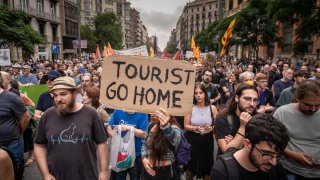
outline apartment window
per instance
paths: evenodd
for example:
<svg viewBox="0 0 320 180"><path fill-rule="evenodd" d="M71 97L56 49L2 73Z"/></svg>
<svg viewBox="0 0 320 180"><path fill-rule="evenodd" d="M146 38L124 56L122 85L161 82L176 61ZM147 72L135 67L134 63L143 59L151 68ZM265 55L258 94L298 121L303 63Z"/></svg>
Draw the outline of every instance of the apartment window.
<svg viewBox="0 0 320 180"><path fill-rule="evenodd" d="M204 5L202 11L205 11L206 10L205 7Z"/></svg>
<svg viewBox="0 0 320 180"><path fill-rule="evenodd" d="M113 1L111 0L105 0L105 3L109 5L113 5Z"/></svg>
<svg viewBox="0 0 320 180"><path fill-rule="evenodd" d="M196 14L196 18L198 21L199 17L199 14Z"/></svg>
<svg viewBox="0 0 320 180"><path fill-rule="evenodd" d="M244 0L238 0L238 5L240 5L243 1Z"/></svg>
<svg viewBox="0 0 320 180"><path fill-rule="evenodd" d="M199 12L199 7L197 7L197 12Z"/></svg>
<svg viewBox="0 0 320 180"><path fill-rule="evenodd" d="M232 10L233 8L233 0L230 0L229 3L229 10Z"/></svg>
<svg viewBox="0 0 320 180"><path fill-rule="evenodd" d="M37 0L37 9L38 15L42 15L43 13L43 0Z"/></svg>
<svg viewBox="0 0 320 180"><path fill-rule="evenodd" d="M192 14L193 13L193 9L191 9Z"/></svg>
<svg viewBox="0 0 320 180"><path fill-rule="evenodd" d="M55 4L52 2L50 2L50 13L54 18L56 15L56 11Z"/></svg>
<svg viewBox="0 0 320 180"><path fill-rule="evenodd" d="M210 11L212 7L211 6L210 4L209 7Z"/></svg>
<svg viewBox="0 0 320 180"><path fill-rule="evenodd" d="M211 12L208 13L208 18L211 18L212 16Z"/></svg>
<svg viewBox="0 0 320 180"><path fill-rule="evenodd" d="M45 26L44 25L46 24L40 23L39 24L39 33L43 35L45 34L45 29L44 28Z"/></svg>
<svg viewBox="0 0 320 180"><path fill-rule="evenodd" d="M23 10L27 11L28 9L28 0L20 0L21 8Z"/></svg>
<svg viewBox="0 0 320 180"><path fill-rule="evenodd" d="M218 4L216 4L216 8L218 8Z"/></svg>
<svg viewBox="0 0 320 180"><path fill-rule="evenodd" d="M202 19L205 19L206 17L204 12L202 15Z"/></svg>

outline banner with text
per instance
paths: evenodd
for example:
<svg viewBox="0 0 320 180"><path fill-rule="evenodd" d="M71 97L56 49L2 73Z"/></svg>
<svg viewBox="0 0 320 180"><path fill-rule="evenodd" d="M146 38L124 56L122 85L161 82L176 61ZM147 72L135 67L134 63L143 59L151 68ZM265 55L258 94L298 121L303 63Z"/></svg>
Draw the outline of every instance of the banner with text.
<svg viewBox="0 0 320 180"><path fill-rule="evenodd" d="M126 55L131 56L129 55L143 56L147 57L149 56L148 53L146 45L144 45L142 46L130 49L124 50L114 50L114 52L118 55Z"/></svg>
<svg viewBox="0 0 320 180"><path fill-rule="evenodd" d="M168 110L169 114L175 116L182 116L192 112L193 99L195 79L195 67L188 63L184 62L159 59L133 56L112 56L107 58L103 65L100 98L101 103L105 104L110 108L126 110L147 113L153 113L161 107Z"/></svg>

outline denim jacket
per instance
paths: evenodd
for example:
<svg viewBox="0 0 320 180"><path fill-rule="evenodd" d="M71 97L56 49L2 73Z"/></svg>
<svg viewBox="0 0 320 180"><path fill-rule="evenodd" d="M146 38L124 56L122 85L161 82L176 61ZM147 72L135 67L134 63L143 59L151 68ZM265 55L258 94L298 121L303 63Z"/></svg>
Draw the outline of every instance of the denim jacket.
<svg viewBox="0 0 320 180"><path fill-rule="evenodd" d="M179 128L173 127L170 125L169 125L163 129L160 128L159 130L162 130L167 138L168 142L177 150L180 143L181 137L181 131ZM147 136L145 140L142 144L141 155L142 155L142 159L148 157L150 153L150 149L148 149L147 144L148 140L149 141L152 134L152 133L149 129ZM167 153L164 157L163 161L170 160L172 164L175 162L175 153L171 151L171 149L168 145L167 149Z"/></svg>

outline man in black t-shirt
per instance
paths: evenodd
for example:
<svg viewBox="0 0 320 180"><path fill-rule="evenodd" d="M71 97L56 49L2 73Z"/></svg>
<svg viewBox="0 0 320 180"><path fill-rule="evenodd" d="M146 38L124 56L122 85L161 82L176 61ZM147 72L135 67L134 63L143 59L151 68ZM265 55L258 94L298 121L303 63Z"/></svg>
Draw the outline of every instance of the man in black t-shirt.
<svg viewBox="0 0 320 180"><path fill-rule="evenodd" d="M242 142L243 144L243 148L232 153L228 152L218 158L211 170L211 179L214 180L255 180L286 180L287 178L286 173L282 166L278 162L282 157L283 151L287 146L289 139L285 126L279 122L270 114L258 114L249 121L246 126L245 136Z"/></svg>
<svg viewBox="0 0 320 180"><path fill-rule="evenodd" d="M17 166L16 179L19 180L23 178L24 169L23 148L23 140L22 135L25 130L29 124L30 116L25 106L20 97L15 94L4 89L0 85L0 147L1 146L5 147L14 155L16 164ZM0 84L2 85L4 81L2 77L2 73L0 73Z"/></svg>
<svg viewBox="0 0 320 180"><path fill-rule="evenodd" d="M107 139L106 130L96 110L88 106L75 102L77 94L75 82L73 78L64 76L54 80L53 87L50 92L52 92L55 102L55 107L52 107L45 111L41 117L35 137L34 142L34 153L39 168L44 179L57 179L61 180L80 179L90 180L93 179L106 180L108 168L107 165ZM97 158L97 152L98 150L101 171L98 177Z"/></svg>
<svg viewBox="0 0 320 180"><path fill-rule="evenodd" d="M253 86L245 84L241 84L237 89L232 97L228 103L226 108L221 111L214 122L215 128L215 136L219 146L218 153L219 154L226 152L229 148L241 148L242 146L243 135L245 131L245 126L247 122L251 119L251 115L256 114L256 106L258 102L258 96L257 89Z"/></svg>
<svg viewBox="0 0 320 180"><path fill-rule="evenodd" d="M216 105L220 98L221 97L219 92L217 88L211 83L212 79L212 75L213 75L212 71L208 70L205 70L202 77L202 81L201 83L205 86L207 94L210 99L211 104L215 104Z"/></svg>

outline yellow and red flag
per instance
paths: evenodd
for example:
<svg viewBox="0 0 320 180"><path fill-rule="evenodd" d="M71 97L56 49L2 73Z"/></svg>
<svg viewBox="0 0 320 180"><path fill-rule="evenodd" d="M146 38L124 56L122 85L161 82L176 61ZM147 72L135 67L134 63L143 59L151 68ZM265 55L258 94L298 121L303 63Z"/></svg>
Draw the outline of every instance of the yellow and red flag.
<svg viewBox="0 0 320 180"><path fill-rule="evenodd" d="M197 48L196 47L195 41L193 36L192 35L191 44L191 48L192 50Z"/></svg>
<svg viewBox="0 0 320 180"><path fill-rule="evenodd" d="M104 47L103 56L104 58L108 57L108 50L106 49L108 49L105 45Z"/></svg>
<svg viewBox="0 0 320 180"><path fill-rule="evenodd" d="M234 28L236 19L235 19L233 20L232 20L227 29L225 33L224 34L224 35L221 40L221 42L224 46L227 45L230 38L232 34L232 32Z"/></svg>
<svg viewBox="0 0 320 180"><path fill-rule="evenodd" d="M109 42L108 43L108 49L109 55L114 55L115 54Z"/></svg>
<svg viewBox="0 0 320 180"><path fill-rule="evenodd" d="M153 59L154 55L154 51L152 47L150 47L150 57L152 57Z"/></svg>
<svg viewBox="0 0 320 180"><path fill-rule="evenodd" d="M98 60L100 59L100 53L99 44L97 44L96 49L95 57L97 61Z"/></svg>

